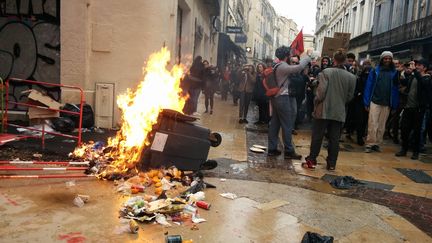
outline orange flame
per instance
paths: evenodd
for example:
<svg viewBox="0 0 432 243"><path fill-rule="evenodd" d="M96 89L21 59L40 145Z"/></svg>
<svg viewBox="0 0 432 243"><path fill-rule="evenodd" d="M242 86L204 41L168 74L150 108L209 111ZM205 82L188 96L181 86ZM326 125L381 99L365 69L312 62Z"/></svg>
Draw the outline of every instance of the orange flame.
<svg viewBox="0 0 432 243"><path fill-rule="evenodd" d="M122 123L121 130L117 133L115 137L108 139L108 146L113 148L107 156L115 160L110 164L110 171L119 172L125 172L135 167L136 163L140 160L143 147L149 145L148 135L151 131L153 125L157 123L158 116L162 109L170 109L182 112L186 98L181 95L180 80L183 74L183 70L181 66L175 65L169 72L166 66L170 59L170 53L166 48L162 48L159 52L151 54L144 69L144 80L140 82L137 88L134 92L128 89L126 93L117 97L117 103L122 112Z"/></svg>

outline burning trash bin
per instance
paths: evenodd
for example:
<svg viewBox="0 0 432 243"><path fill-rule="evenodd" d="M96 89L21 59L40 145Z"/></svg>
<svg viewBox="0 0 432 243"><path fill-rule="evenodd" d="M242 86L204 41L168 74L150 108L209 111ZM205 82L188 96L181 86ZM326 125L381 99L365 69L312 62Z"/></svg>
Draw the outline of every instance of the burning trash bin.
<svg viewBox="0 0 432 243"><path fill-rule="evenodd" d="M187 170L196 171L202 169L210 169L216 167L217 163L211 160L207 160L210 147L216 147L220 145L222 139L220 134L212 132L208 129L193 123L197 118L185 115L177 111L165 109L159 115L158 121L154 126L150 138L151 145L144 148L143 156L139 167L143 169L147 168L164 167L174 166L181 170Z"/></svg>

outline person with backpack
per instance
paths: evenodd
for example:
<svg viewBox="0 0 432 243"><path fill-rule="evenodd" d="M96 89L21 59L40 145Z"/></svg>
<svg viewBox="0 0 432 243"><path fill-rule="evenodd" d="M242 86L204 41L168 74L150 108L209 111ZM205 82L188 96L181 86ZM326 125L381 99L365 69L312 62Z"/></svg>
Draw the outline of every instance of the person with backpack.
<svg viewBox="0 0 432 243"><path fill-rule="evenodd" d="M307 56L301 60L299 65L289 65L288 62L290 54L290 47L282 46L277 48L275 52L276 57L281 61L274 66L273 75L277 86L273 89L278 91L271 97L272 117L269 124L268 141L268 156L279 156L282 152L276 148L278 148L279 135L279 131L282 127L284 151L284 158L289 159L295 159L299 160L302 156L296 153L292 141L292 131L296 117L297 109L295 93L295 91L289 78L289 74L302 72L311 61L311 51L307 51ZM264 80L269 81L268 76ZM268 95L268 84L266 90Z"/></svg>
<svg viewBox="0 0 432 243"><path fill-rule="evenodd" d="M353 99L356 85L356 76L346 70L344 64L346 56L342 49L334 53L334 62L335 66L324 70L318 75L318 84L316 92L316 96L314 102L315 107L313 115L314 116L311 141L310 152L302 166L313 170L317 164L316 158L319 154L324 136L326 131L328 136L328 144L327 170L335 170L339 149L339 141L343 124L346 118L346 104Z"/></svg>
<svg viewBox="0 0 432 243"><path fill-rule="evenodd" d="M370 153L373 151L380 152L380 147L378 146L382 143L385 130L386 122L391 110L397 110L399 103L399 82L398 73L393 62L393 54L389 51L383 51L380 57L380 62L375 69L370 71L368 78L365 85L365 89L363 99L365 109L369 112L368 123L368 129L365 152Z"/></svg>

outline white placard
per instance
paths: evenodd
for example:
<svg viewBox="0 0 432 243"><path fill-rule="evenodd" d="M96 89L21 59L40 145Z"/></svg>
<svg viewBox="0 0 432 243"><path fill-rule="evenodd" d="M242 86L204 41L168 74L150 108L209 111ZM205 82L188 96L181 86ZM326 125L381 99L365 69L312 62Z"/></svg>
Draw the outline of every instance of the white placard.
<svg viewBox="0 0 432 243"><path fill-rule="evenodd" d="M167 134L156 132L151 148L151 150L162 152L164 149L168 136L168 134Z"/></svg>

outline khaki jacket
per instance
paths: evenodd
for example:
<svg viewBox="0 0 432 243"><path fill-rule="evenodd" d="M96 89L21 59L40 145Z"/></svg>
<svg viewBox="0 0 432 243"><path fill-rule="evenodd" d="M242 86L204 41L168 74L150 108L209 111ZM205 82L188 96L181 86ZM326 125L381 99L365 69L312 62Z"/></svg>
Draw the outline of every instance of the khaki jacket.
<svg viewBox="0 0 432 243"><path fill-rule="evenodd" d="M356 85L356 76L349 72L341 68L327 68L318 75L318 84L314 101L314 111L313 116L317 119L324 119L333 120L341 122L345 122L346 114L346 104L353 99Z"/></svg>

